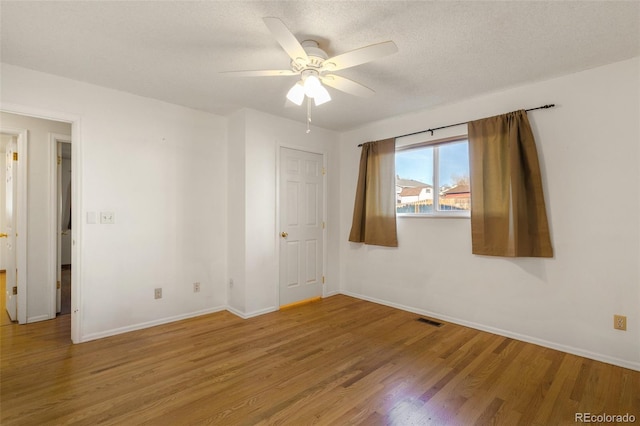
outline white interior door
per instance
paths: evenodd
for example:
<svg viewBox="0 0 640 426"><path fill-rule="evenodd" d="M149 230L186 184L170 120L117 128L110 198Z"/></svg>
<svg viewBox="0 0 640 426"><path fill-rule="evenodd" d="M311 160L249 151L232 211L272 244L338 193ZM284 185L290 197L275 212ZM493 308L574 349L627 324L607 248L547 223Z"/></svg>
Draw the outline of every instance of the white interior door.
<svg viewBox="0 0 640 426"><path fill-rule="evenodd" d="M12 321L17 321L17 273L16 250L17 188L17 168L15 164L17 157L17 146L15 138L6 146L6 191L5 216L7 233L6 242L7 249L6 272L6 309L9 316Z"/></svg>
<svg viewBox="0 0 640 426"><path fill-rule="evenodd" d="M323 206L324 200L323 155L282 147L280 151L280 201L280 306L290 304L322 295L323 267L323 226Z"/></svg>

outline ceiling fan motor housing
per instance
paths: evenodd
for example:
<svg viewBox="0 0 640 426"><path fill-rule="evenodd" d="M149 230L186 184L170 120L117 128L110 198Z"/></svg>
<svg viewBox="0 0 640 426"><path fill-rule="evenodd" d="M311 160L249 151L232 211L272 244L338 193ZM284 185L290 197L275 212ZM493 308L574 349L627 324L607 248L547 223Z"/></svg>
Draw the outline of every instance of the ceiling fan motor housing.
<svg viewBox="0 0 640 426"><path fill-rule="evenodd" d="M297 58L296 60L292 60L291 64L293 71L301 73L306 70L316 70L316 76L324 62L328 57L327 53L321 49L316 41L312 40L306 40L300 43L307 54L309 60L307 61L302 58Z"/></svg>

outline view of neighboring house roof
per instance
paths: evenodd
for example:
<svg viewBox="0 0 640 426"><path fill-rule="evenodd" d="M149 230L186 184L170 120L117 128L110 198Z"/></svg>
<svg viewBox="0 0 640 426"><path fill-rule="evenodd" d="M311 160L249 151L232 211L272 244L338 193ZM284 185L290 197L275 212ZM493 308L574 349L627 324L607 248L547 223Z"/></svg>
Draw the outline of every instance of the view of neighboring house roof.
<svg viewBox="0 0 640 426"><path fill-rule="evenodd" d="M443 195L466 194L470 193L470 186L467 184L459 184L461 185L456 185L450 188L443 191L442 192Z"/></svg>
<svg viewBox="0 0 640 426"><path fill-rule="evenodd" d="M425 187L404 187L400 193L401 198L402 197L415 196L419 196Z"/></svg>
<svg viewBox="0 0 640 426"><path fill-rule="evenodd" d="M416 180L410 179L402 179L398 177L396 179L396 185L402 187L424 187L429 188L433 186Z"/></svg>

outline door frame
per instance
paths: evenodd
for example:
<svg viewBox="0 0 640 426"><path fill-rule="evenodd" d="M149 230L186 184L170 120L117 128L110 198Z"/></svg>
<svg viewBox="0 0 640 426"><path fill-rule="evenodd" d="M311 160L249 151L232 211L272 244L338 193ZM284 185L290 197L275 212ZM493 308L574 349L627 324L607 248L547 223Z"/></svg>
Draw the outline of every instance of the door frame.
<svg viewBox="0 0 640 426"><path fill-rule="evenodd" d="M19 324L26 324L27 320L27 245L28 238L27 215L28 186L27 181L28 141L28 130L6 127L0 127L0 133L8 134L16 137L17 141L16 146L18 158L17 166L17 194L19 194L18 201L16 208L16 216L14 219L16 234L16 238L15 243L16 247L15 251L17 275L17 283L16 283L18 295L17 302L17 319Z"/></svg>
<svg viewBox="0 0 640 426"><path fill-rule="evenodd" d="M282 149L283 148L320 155L322 156L323 176L323 195L322 210L324 226L322 234L323 249L322 252L323 257L322 266L322 276L326 278L327 262L327 200L327 178L328 174L327 169L327 155L326 151L298 145L280 144L276 144L276 177L275 181L276 185L275 196L275 228L274 232L275 242L276 275L275 286L275 309L278 310L280 306L280 232L281 225L280 186L281 165L280 160ZM322 298L325 298L327 294L327 283L323 282L321 287L322 289Z"/></svg>
<svg viewBox="0 0 640 426"><path fill-rule="evenodd" d="M82 306L82 249L81 251L83 226L82 213L82 166L81 155L82 149L81 128L81 116L53 110L49 110L23 105L3 102L0 106L0 111L44 119L69 123L72 127L71 141L72 145L72 190L72 198L74 202L72 206L72 217L77 218L76 222L77 226L72 227L72 263L74 270L72 275L71 296L71 339L73 343L82 343L82 318L81 314ZM26 256L24 267L26 271ZM26 297L24 301L26 309ZM26 167L24 173L26 177Z"/></svg>
<svg viewBox="0 0 640 426"><path fill-rule="evenodd" d="M49 246L51 263L48 274L48 281L52 287L51 297L49 306L50 312L49 311L50 318L55 318L57 311L57 294L59 241L60 237L58 227L60 209L58 203L58 166L57 162L58 156L58 143L69 143L73 146L71 135L66 135L55 133L49 133L49 163L50 203L50 211L53 213L51 217L49 237ZM72 184L72 207L73 205L73 182ZM73 152L72 154L72 163L73 161Z"/></svg>

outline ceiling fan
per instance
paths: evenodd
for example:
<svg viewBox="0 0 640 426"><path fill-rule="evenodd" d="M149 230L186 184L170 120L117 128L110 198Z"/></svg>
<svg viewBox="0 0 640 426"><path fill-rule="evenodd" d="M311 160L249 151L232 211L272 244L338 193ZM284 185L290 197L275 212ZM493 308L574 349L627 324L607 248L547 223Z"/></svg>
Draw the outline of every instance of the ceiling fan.
<svg viewBox="0 0 640 426"><path fill-rule="evenodd" d="M335 56L329 57L326 52L321 49L316 41L312 40L299 41L280 19L273 17L264 17L264 22L276 40L285 51L291 59L290 69L278 70L264 70L228 71L234 75L251 77L258 76L291 76L300 75L300 79L291 87L286 98L297 105L302 105L306 95L308 102L308 121L310 121L310 99L314 99L314 104L318 106L331 100L330 94L322 84L350 94L363 97L372 96L375 92L371 89L350 79L332 73L333 72L363 64L397 52L398 48L393 41L388 41L370 45Z"/></svg>

